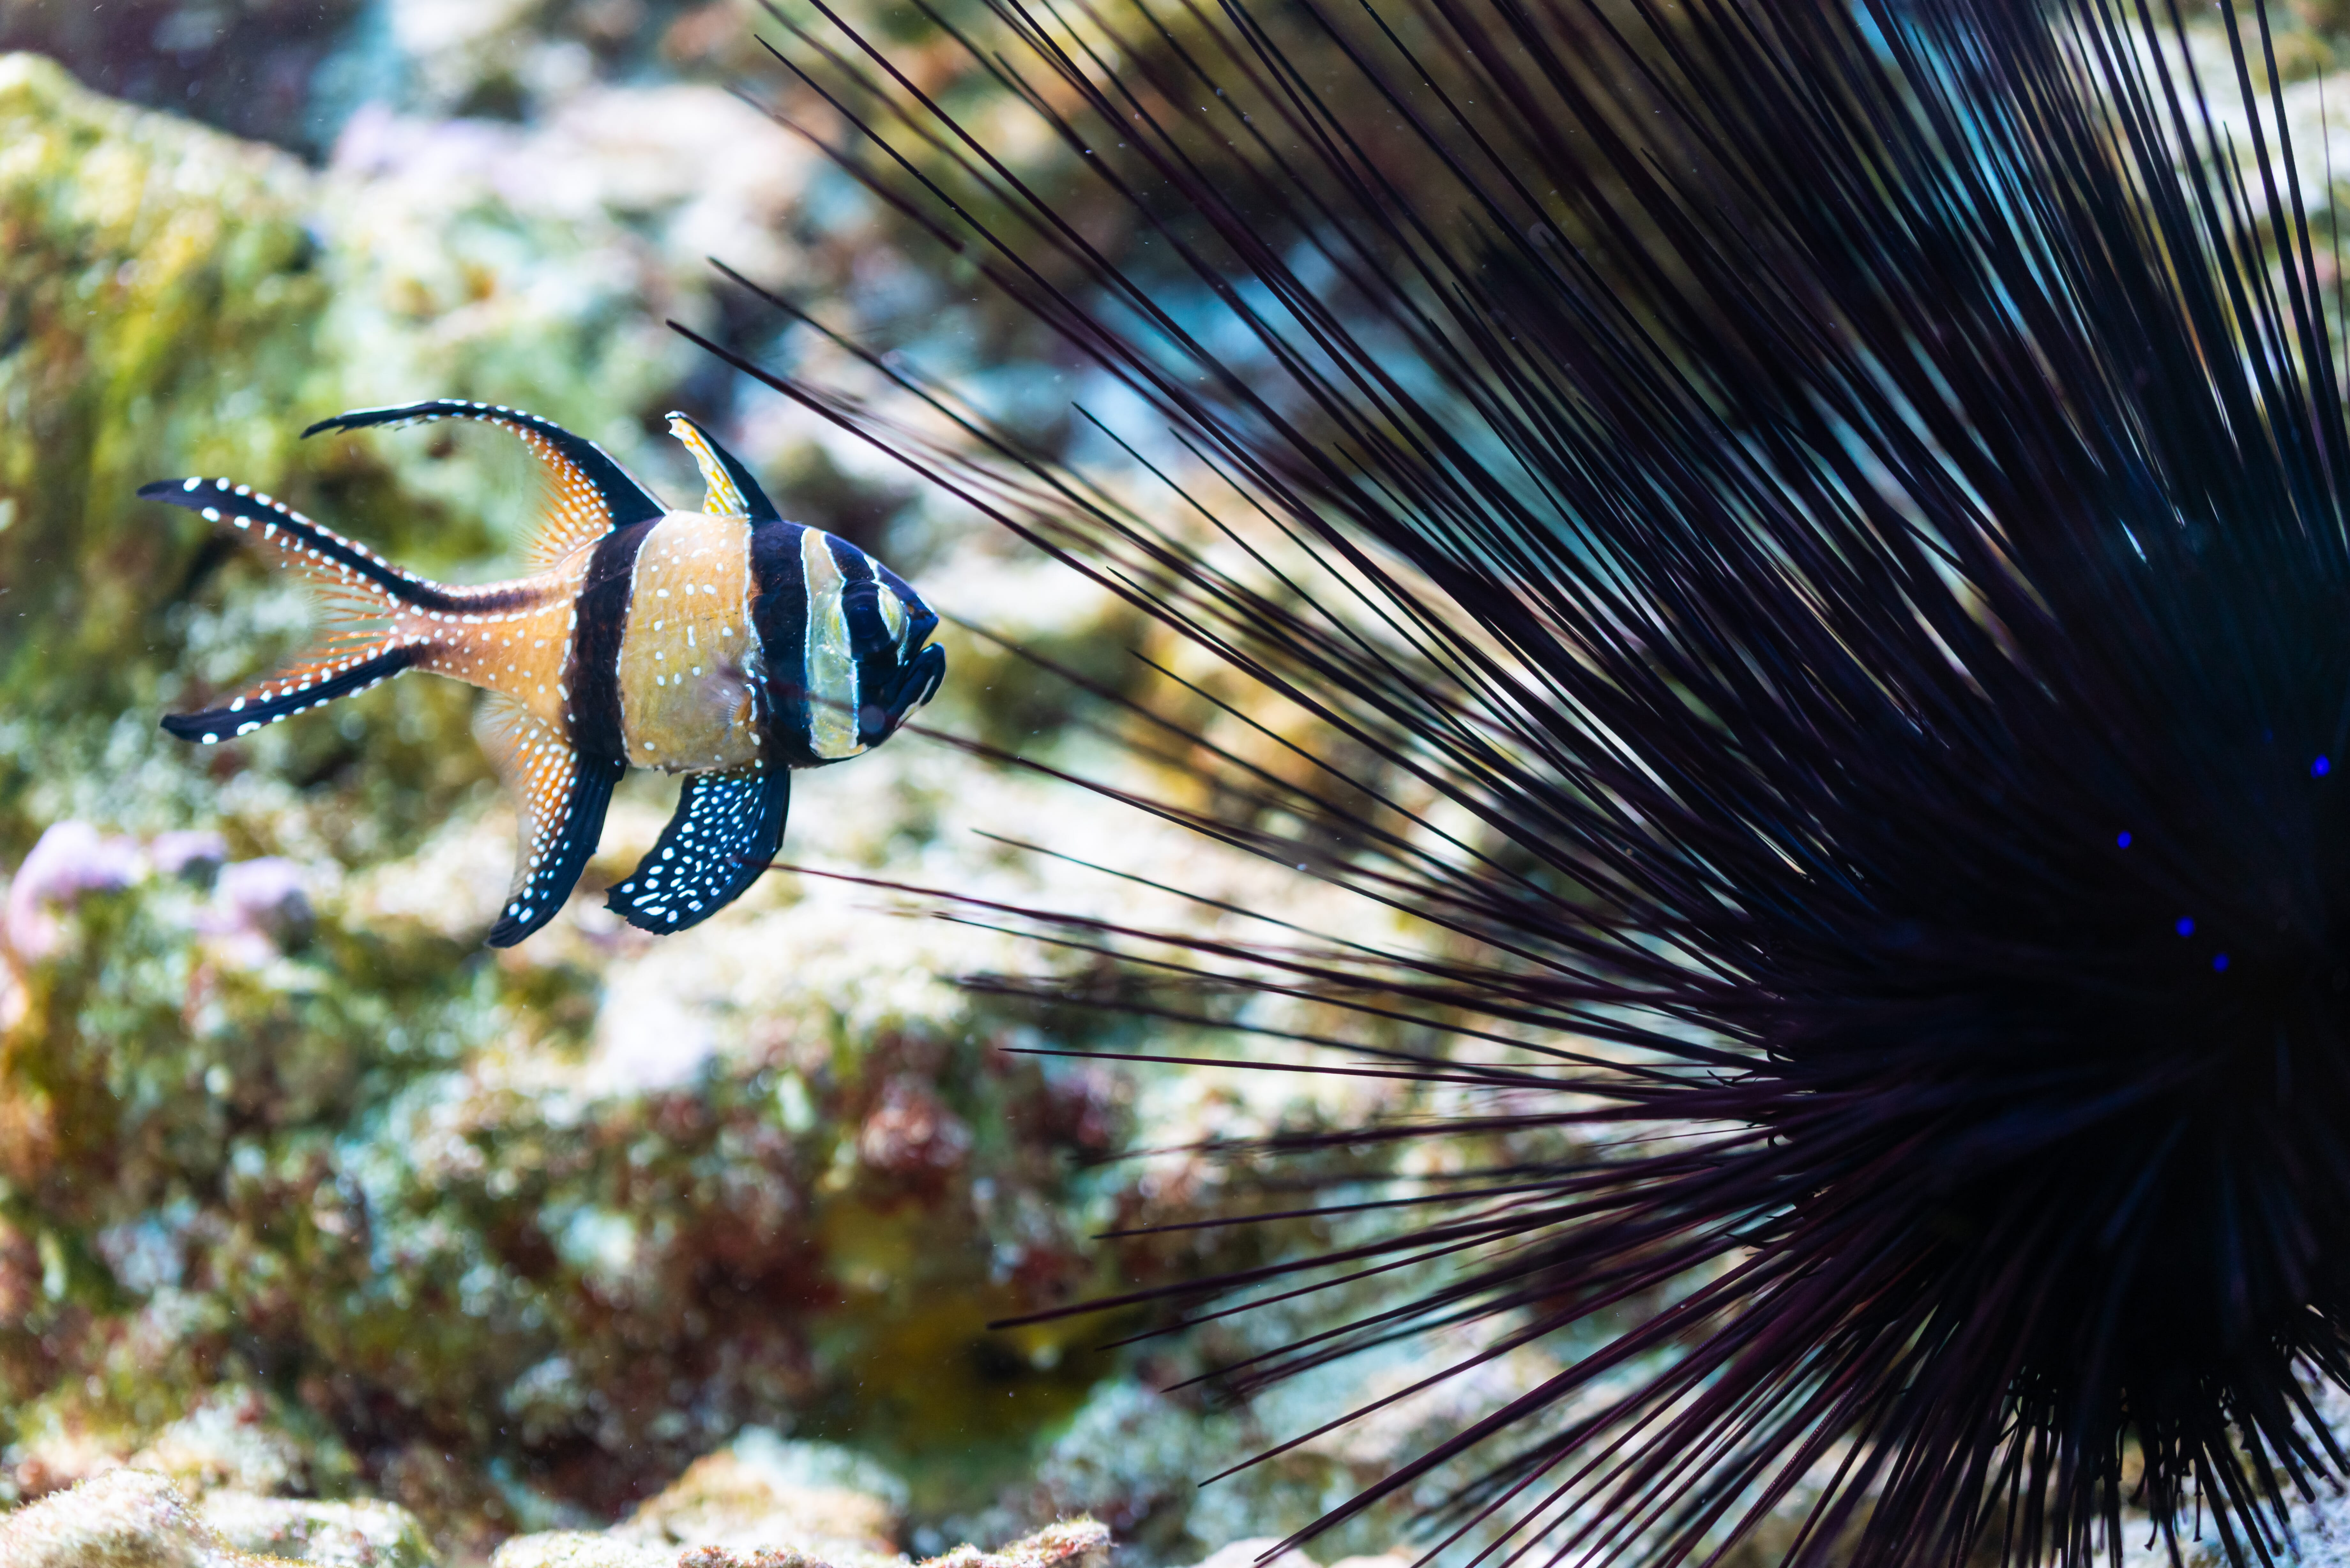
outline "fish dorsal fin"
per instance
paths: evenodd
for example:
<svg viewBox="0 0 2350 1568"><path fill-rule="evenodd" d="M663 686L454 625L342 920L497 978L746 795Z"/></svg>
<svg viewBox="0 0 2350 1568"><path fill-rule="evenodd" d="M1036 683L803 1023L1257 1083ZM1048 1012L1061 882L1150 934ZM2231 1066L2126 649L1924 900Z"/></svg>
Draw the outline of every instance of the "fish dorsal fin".
<svg viewBox="0 0 2350 1568"><path fill-rule="evenodd" d="M667 416L670 432L691 452L706 485L705 514L743 516L754 523L781 521L778 512L747 468L716 441L705 429L689 416L673 410Z"/></svg>
<svg viewBox="0 0 2350 1568"><path fill-rule="evenodd" d="M351 410L312 424L303 434L459 419L492 424L521 438L541 462L550 489L545 511L526 554L533 563L550 566L615 529L664 515L668 508L597 444L535 415L506 407L454 400L434 400L401 406Z"/></svg>
<svg viewBox="0 0 2350 1568"><path fill-rule="evenodd" d="M486 939L491 946L510 947L544 926L564 905L596 848L613 787L624 768L619 763L579 755L564 736L513 698L495 693L481 706L475 726L476 736L512 795L518 817L517 865L500 918Z"/></svg>

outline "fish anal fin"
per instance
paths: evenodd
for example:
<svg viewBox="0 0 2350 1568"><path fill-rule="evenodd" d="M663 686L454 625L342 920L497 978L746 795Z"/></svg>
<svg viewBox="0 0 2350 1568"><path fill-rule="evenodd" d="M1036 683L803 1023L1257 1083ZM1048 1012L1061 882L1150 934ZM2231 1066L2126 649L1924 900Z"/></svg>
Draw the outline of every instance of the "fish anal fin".
<svg viewBox="0 0 2350 1568"><path fill-rule="evenodd" d="M483 703L476 735L514 799L518 821L517 865L500 917L486 939L491 947L511 947L544 926L564 905L597 846L613 787L626 765L617 761L581 757L561 732L511 697L494 693Z"/></svg>
<svg viewBox="0 0 2350 1568"><path fill-rule="evenodd" d="M664 515L667 508L597 444L546 420L513 408L455 400L434 400L412 404L348 411L311 425L303 434L455 419L493 424L523 441L540 461L548 489L544 512L526 553L534 563L546 566L565 559L616 528Z"/></svg>
<svg viewBox="0 0 2350 1568"><path fill-rule="evenodd" d="M677 931L699 923L737 898L765 870L782 839L789 804L790 770L754 763L686 775L676 812L657 842L630 876L609 890L607 906L640 929L659 932Z"/></svg>

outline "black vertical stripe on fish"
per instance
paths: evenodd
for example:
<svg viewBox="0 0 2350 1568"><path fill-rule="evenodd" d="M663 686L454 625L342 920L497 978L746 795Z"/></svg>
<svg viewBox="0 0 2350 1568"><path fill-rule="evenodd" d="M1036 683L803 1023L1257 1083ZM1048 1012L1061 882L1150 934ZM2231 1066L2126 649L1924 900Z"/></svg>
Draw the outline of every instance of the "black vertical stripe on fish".
<svg viewBox="0 0 2350 1568"><path fill-rule="evenodd" d="M619 656L630 611L635 558L656 523L648 519L613 532L598 541L577 603L577 624L571 664L566 674L570 698L570 742L583 757L626 760L626 745L619 677Z"/></svg>
<svg viewBox="0 0 2350 1568"><path fill-rule="evenodd" d="M807 605L800 541L804 526L780 522L760 527L754 533L752 571L755 590L752 612L767 670L767 742L769 767L807 766L818 762L807 745L807 682L805 658Z"/></svg>
<svg viewBox="0 0 2350 1568"><path fill-rule="evenodd" d="M868 745L877 744L901 723L910 711L929 701L942 683L945 671L944 649L926 643L939 625L939 618L905 581L877 560L873 564L877 577L899 601L907 621L895 655L896 665L875 701L883 711L878 733L861 734Z"/></svg>
<svg viewBox="0 0 2350 1568"><path fill-rule="evenodd" d="M832 558L839 566L844 580L840 605L857 669L856 724L859 742L868 747L886 738L893 725L889 707L901 680L899 639L890 632L881 608L882 582L875 562L859 548L834 535L828 539Z"/></svg>
<svg viewBox="0 0 2350 1568"><path fill-rule="evenodd" d="M834 561L838 567L845 582L870 582L874 577L872 559L857 546L837 535L826 535L826 542Z"/></svg>
<svg viewBox="0 0 2350 1568"><path fill-rule="evenodd" d="M790 771L772 764L755 765L690 774L685 780L677 809L657 843L629 877L608 893L608 907L640 929L659 932L681 930L698 923L735 899L768 867L783 836L790 795Z"/></svg>
<svg viewBox="0 0 2350 1568"><path fill-rule="evenodd" d="M889 631L880 608L880 587L869 579L847 583L842 595L843 614L850 634L852 649L862 670L869 660L893 654L897 641Z"/></svg>
<svg viewBox="0 0 2350 1568"><path fill-rule="evenodd" d="M402 646L359 660L338 673L260 700L241 700L242 707L224 707L191 714L163 716L161 726L177 738L207 744L241 736L263 725L370 687L413 666L419 660L415 649Z"/></svg>
<svg viewBox="0 0 2350 1568"><path fill-rule="evenodd" d="M596 443L539 417L504 406L456 400L431 400L412 404L348 411L314 423L302 432L305 438L328 431L347 431L376 426L456 419L508 425L536 436L576 470L601 498L613 529L660 517L668 510Z"/></svg>

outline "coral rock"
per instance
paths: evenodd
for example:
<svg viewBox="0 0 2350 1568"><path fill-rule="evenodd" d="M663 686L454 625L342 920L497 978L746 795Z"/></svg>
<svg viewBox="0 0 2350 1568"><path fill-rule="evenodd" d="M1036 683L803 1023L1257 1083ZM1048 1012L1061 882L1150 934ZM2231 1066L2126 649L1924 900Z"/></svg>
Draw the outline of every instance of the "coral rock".
<svg viewBox="0 0 2350 1568"><path fill-rule="evenodd" d="M681 1555L675 1546L650 1546L588 1532L556 1531L514 1538L500 1548L492 1562L492 1568L674 1568Z"/></svg>
<svg viewBox="0 0 2350 1568"><path fill-rule="evenodd" d="M1219 1549L1197 1564L1194 1568L1254 1568L1266 1554L1281 1544L1280 1538L1268 1536L1232 1542ZM1313 1559L1294 1549L1263 1562L1263 1568L1315 1568ZM1368 1563L1378 1559L1354 1559L1349 1561Z"/></svg>
<svg viewBox="0 0 2350 1568"><path fill-rule="evenodd" d="M417 1519L398 1505L374 1501L339 1502L268 1498L235 1491L214 1492L194 1506L168 1478L151 1471L119 1467L11 1513L0 1514L0 1563L10 1568L276 1568L294 1563L328 1568L435 1568L437 1561Z"/></svg>
<svg viewBox="0 0 2350 1568"><path fill-rule="evenodd" d="M922 1568L1107 1568L1112 1538L1107 1527L1090 1518L1080 1517L1059 1521L990 1553L966 1544L925 1563Z"/></svg>
<svg viewBox="0 0 2350 1568"><path fill-rule="evenodd" d="M581 1532L558 1532L518 1538L504 1544L493 1560L492 1568L843 1568L836 1559L791 1546L735 1547L723 1545L658 1546ZM1110 1542L1108 1529L1089 1518L1061 1521L990 1553L968 1544L920 1564L918 1568L1106 1568Z"/></svg>
<svg viewBox="0 0 2350 1568"><path fill-rule="evenodd" d="M828 1445L786 1442L764 1428L752 1428L738 1435L727 1447L696 1460L664 1491L645 1502L612 1534L619 1539L664 1546L693 1545L759 1549L783 1540L839 1565L879 1559L895 1561L894 1524L906 1501L904 1484L868 1460Z"/></svg>
<svg viewBox="0 0 2350 1568"><path fill-rule="evenodd" d="M344 1502L263 1497L245 1492L222 1491L210 1494L201 1502L201 1517L235 1548L333 1568L432 1568L436 1560L419 1521L406 1510L387 1501L369 1500Z"/></svg>
<svg viewBox="0 0 2350 1568"><path fill-rule="evenodd" d="M13 1568L276 1568L286 1560L252 1555L234 1547L194 1512L181 1493L163 1477L120 1468L0 1519L0 1560Z"/></svg>
<svg viewBox="0 0 2350 1568"><path fill-rule="evenodd" d="M942 1175L961 1166L972 1147L971 1132L924 1084L903 1075L889 1080L879 1104L864 1121L857 1139L859 1157L868 1168L894 1176L914 1178Z"/></svg>

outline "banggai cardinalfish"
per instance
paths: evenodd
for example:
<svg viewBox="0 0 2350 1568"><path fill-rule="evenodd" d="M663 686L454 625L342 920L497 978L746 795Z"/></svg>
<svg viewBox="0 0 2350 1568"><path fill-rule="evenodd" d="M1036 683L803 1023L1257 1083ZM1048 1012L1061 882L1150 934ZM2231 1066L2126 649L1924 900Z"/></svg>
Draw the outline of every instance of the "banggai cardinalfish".
<svg viewBox="0 0 2350 1568"><path fill-rule="evenodd" d="M842 761L879 745L940 686L945 652L928 643L938 619L904 581L847 541L782 518L748 471L688 416L671 414L669 430L693 452L708 491L702 512L671 512L594 443L518 410L445 400L342 413L304 432L458 419L488 422L522 438L546 467L552 499L530 554L537 569L515 580L477 587L445 586L411 574L244 484L198 478L161 482L138 493L254 535L270 559L317 588L328 620L321 635L297 659L216 709L163 719L172 734L215 744L416 669L450 676L494 693L479 732L518 805L521 846L514 883L488 942L509 947L541 928L564 904L596 846L613 785L631 764L686 774L679 807L650 853L608 897L610 908L648 931L682 930L732 902L766 867L784 834L792 770Z"/></svg>

